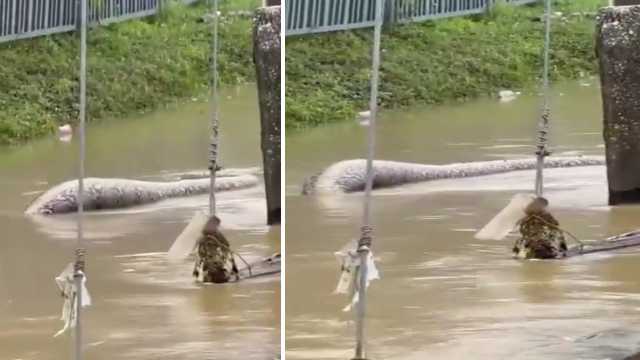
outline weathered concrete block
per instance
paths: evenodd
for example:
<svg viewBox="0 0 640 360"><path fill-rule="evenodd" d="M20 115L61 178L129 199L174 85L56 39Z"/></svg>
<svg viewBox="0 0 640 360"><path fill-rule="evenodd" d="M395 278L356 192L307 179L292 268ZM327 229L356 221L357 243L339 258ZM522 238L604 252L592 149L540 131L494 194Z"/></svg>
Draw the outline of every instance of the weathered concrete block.
<svg viewBox="0 0 640 360"><path fill-rule="evenodd" d="M256 66L260 113L261 119L261 145L263 156L264 174L268 215L268 224L275 224L280 223L281 205L280 201L281 177L280 167L281 161L281 84L280 80L281 72L281 6L259 8L256 12L254 24L254 61Z"/></svg>
<svg viewBox="0 0 640 360"><path fill-rule="evenodd" d="M603 134L605 143L609 191L609 203L613 205L627 203L640 203L640 6L605 7L598 14L596 48L599 59L604 118Z"/></svg>

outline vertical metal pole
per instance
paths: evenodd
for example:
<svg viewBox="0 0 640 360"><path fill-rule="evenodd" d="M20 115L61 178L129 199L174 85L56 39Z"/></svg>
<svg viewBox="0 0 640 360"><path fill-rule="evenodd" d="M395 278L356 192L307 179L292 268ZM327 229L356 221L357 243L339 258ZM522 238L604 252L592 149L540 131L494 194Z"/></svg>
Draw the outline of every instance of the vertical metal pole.
<svg viewBox="0 0 640 360"><path fill-rule="evenodd" d="M370 123L368 129L368 144L367 151L366 174L367 177L365 189L365 198L370 200L373 184L373 162L375 147L375 136L377 112L378 88L380 60L380 49L382 22L382 7L384 0L376 0L376 21L374 29L374 34L372 56L372 69L370 87L370 100L369 104L370 110ZM363 223L364 226L369 226L371 222L371 201L368 200L364 202Z"/></svg>
<svg viewBox="0 0 640 360"><path fill-rule="evenodd" d="M39 0L35 0L35 3L32 4L32 8L31 10L32 16L30 17L32 20L30 28L30 32L34 32L38 27L39 13L39 9L38 4L39 6Z"/></svg>
<svg viewBox="0 0 640 360"><path fill-rule="evenodd" d="M62 0L60 0L58 5L58 12L54 22L54 27L60 26L64 25L64 1Z"/></svg>
<svg viewBox="0 0 640 360"><path fill-rule="evenodd" d="M323 2L324 8L324 13L323 18L322 27L326 27L330 25L329 18L329 11L330 1L332 0L324 0L324 4Z"/></svg>
<svg viewBox="0 0 640 360"><path fill-rule="evenodd" d="M351 24L352 20L351 19L351 0L345 0L345 9L343 21L343 24Z"/></svg>
<svg viewBox="0 0 640 360"><path fill-rule="evenodd" d="M364 9L363 18L362 16L361 22L368 22L370 17L370 2L369 0L365 0L364 5L365 6Z"/></svg>
<svg viewBox="0 0 640 360"><path fill-rule="evenodd" d="M210 191L209 212L211 216L216 215L216 207L215 188L216 172L218 153L218 137L219 133L218 108L218 26L219 19L218 12L218 0L213 0L213 13L214 17L213 26L213 42L211 72L212 70L211 91L211 133L210 156Z"/></svg>
<svg viewBox="0 0 640 360"><path fill-rule="evenodd" d="M384 0L376 0L376 11L372 57L372 65L370 99L370 122L368 128L368 140L366 170L367 177L365 189L365 198L364 202L362 234L358 246L358 253L360 257L360 263L358 275L358 301L356 311L356 337L355 360L366 359L366 343L364 327L365 323L368 268L367 263L371 245L371 195L373 184L374 175L373 166L373 161L375 154L375 144L378 92L379 73L380 63L380 53L381 33L383 21L383 12Z"/></svg>
<svg viewBox="0 0 640 360"><path fill-rule="evenodd" d="M83 277L82 273L76 272L74 276L75 285L77 290L76 301L77 306L76 309L76 323L74 339L75 340L74 349L74 360L80 360L84 359L83 354L82 325L82 309L81 311L83 305L82 300L82 287Z"/></svg>
<svg viewBox="0 0 640 360"><path fill-rule="evenodd" d="M32 18L35 12L33 10L33 0L29 0L27 4L27 10L26 14L27 18L27 28L25 32L29 32L32 31Z"/></svg>
<svg viewBox="0 0 640 360"><path fill-rule="evenodd" d="M342 4L341 0L334 0L333 5L334 5L332 9L331 8L332 17L331 15L332 19L331 25L341 24L340 23L340 12Z"/></svg>
<svg viewBox="0 0 640 360"><path fill-rule="evenodd" d="M303 20L303 28L309 28L308 19L309 12L311 8L311 0L303 0L303 12L302 16Z"/></svg>
<svg viewBox="0 0 640 360"><path fill-rule="evenodd" d="M50 28L50 22L49 17L50 19L49 10L51 3L50 5L50 0L46 0L44 6L45 6L44 13L44 26L43 24L44 29L46 29Z"/></svg>
<svg viewBox="0 0 640 360"><path fill-rule="evenodd" d="M78 217L77 221L78 229L78 236L77 240L78 244L76 252L76 262L74 274L75 285L77 290L75 340L75 360L83 360L82 313L82 293L84 254L81 250L83 242L84 193L85 161L85 150L86 146L85 139L86 105L86 89L87 63L86 59L87 47L87 0L80 0L80 75L80 88L79 133L80 142L79 147L79 167L78 190Z"/></svg>
<svg viewBox="0 0 640 360"><path fill-rule="evenodd" d="M311 25L309 25L313 28L317 28L318 26L319 10L320 1L318 0L316 0L312 6L311 10L312 12L311 21Z"/></svg>
<svg viewBox="0 0 640 360"><path fill-rule="evenodd" d="M8 22L9 17L8 14L8 3L1 3L2 10L1 15L2 13L2 26L0 29L0 37L6 36L8 33L6 30Z"/></svg>
<svg viewBox="0 0 640 360"><path fill-rule="evenodd" d="M16 11L15 13L17 16L16 20L17 24L16 34L19 34L24 32L24 17L23 12L24 4L16 4L17 0L14 0L14 6L16 6Z"/></svg>
<svg viewBox="0 0 640 360"><path fill-rule="evenodd" d="M543 178L544 158L548 155L547 146L547 137L549 130L550 104L549 83L549 68L550 36L551 14L551 0L545 0L545 28L543 58L544 56L543 83L543 105L542 114L539 122L538 129L537 149L536 153L537 157L536 171L535 192L538 197L543 196Z"/></svg>

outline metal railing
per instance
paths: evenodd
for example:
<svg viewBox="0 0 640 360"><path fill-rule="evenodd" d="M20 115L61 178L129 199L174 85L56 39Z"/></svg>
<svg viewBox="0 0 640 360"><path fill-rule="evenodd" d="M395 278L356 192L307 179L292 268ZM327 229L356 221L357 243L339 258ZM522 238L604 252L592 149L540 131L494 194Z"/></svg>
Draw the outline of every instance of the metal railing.
<svg viewBox="0 0 640 360"><path fill-rule="evenodd" d="M5 42L51 34L72 31L77 28L78 0L0 0L0 43ZM89 0L88 14L90 23L106 24L149 16L158 12L165 0ZM186 4L191 4L198 0L181 0Z"/></svg>
<svg viewBox="0 0 640 360"><path fill-rule="evenodd" d="M374 12L376 0L286 0L286 36L369 27L374 25ZM482 13L486 11L495 4L497 0L377 0L385 2L385 22L403 22L431 20L441 18ZM540 0L507 0L504 2L516 5L521 5L534 3Z"/></svg>

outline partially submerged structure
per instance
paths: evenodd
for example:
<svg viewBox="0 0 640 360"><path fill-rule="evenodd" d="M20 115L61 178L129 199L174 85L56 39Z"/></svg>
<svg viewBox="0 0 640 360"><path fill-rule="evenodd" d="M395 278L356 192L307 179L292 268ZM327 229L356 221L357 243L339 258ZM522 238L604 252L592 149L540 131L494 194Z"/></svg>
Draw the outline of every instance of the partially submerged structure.
<svg viewBox="0 0 640 360"><path fill-rule="evenodd" d="M599 13L597 26L596 49L599 59L601 86L603 105L603 131L606 153L609 199L609 205L615 205L629 203L640 203L640 140L640 99L638 95L640 88L640 72L638 66L640 59L640 6L605 7ZM620 5L638 4L640 1L619 0L614 3Z"/></svg>
<svg viewBox="0 0 640 360"><path fill-rule="evenodd" d="M281 202L280 204L281 172L281 87L280 83L281 67L281 6L271 6L258 9L256 13L253 33L254 39L254 59L256 68L261 122L261 145L263 156L264 176L267 205L267 224L280 224Z"/></svg>

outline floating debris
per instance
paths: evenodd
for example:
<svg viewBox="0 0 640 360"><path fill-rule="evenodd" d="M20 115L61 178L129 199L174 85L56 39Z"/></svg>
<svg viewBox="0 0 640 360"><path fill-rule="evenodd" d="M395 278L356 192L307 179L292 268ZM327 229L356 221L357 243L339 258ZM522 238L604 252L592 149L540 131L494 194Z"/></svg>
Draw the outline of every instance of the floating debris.
<svg viewBox="0 0 640 360"><path fill-rule="evenodd" d="M500 102L509 102L514 100L518 97L517 96L521 94L520 92L515 92L511 90L502 90L500 91L499 91L498 95Z"/></svg>
<svg viewBox="0 0 640 360"><path fill-rule="evenodd" d="M453 228L452 231L457 232L474 232L474 233L478 231L478 229L474 228Z"/></svg>
<svg viewBox="0 0 640 360"><path fill-rule="evenodd" d="M71 125L67 124L66 124L59 127L58 128L58 139L63 142L70 142L72 138L73 132Z"/></svg>
<svg viewBox="0 0 640 360"><path fill-rule="evenodd" d="M371 117L371 113L368 109L367 111L362 111L358 113L358 115L357 120L360 125L365 126L369 126Z"/></svg>

